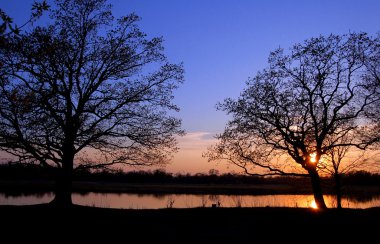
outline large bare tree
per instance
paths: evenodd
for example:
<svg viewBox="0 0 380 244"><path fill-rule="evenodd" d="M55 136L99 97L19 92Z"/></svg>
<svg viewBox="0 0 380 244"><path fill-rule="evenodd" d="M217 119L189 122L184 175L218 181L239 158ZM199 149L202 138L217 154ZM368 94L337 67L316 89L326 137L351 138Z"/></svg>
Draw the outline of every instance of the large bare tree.
<svg viewBox="0 0 380 244"><path fill-rule="evenodd" d="M247 82L247 87L237 100L227 99L218 105L218 109L225 111L232 116L224 132L217 136L219 143L210 149L207 155L211 161L225 159L244 169L246 173L266 175L281 175L285 174L300 175L306 175L310 177L316 205L320 208L326 208L321 188L319 170L323 165L322 156L339 147L353 147L364 149L374 141L369 133L362 133L373 127L373 122L365 117L367 109L378 101L379 97L375 90L366 85L366 75L370 75L366 62L375 48L374 39L363 33L353 34L340 36L336 35L324 36L307 40L303 43L294 45L287 54L282 48L272 52L269 58L269 66ZM340 140L349 134L354 135L350 141Z"/></svg>
<svg viewBox="0 0 380 244"><path fill-rule="evenodd" d="M20 162L37 163L50 167L58 167L57 185L54 203L65 205L71 205L71 185L73 170L79 168L102 167L118 164L137 165L154 165L166 163L176 148L175 136L184 132L180 129L180 120L170 116L169 111L179 110L172 102L174 89L183 81L183 65L170 64L163 53L162 38L148 39L136 24L139 19L136 15L131 14L115 20L109 4L104 0L57 0L55 9L50 11L51 24L44 27L36 27L30 32L17 35L10 35L0 48L0 148L5 151L19 158Z"/></svg>

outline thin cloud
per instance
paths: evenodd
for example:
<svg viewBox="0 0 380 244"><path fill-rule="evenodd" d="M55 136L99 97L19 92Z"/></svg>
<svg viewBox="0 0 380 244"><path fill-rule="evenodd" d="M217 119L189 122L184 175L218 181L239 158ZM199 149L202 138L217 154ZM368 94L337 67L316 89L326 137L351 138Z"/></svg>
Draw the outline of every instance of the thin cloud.
<svg viewBox="0 0 380 244"><path fill-rule="evenodd" d="M178 145L180 149L180 151L187 150L189 150L206 151L208 147L209 147L217 141L214 137L214 134L209 132L190 132L185 135L186 136L180 137L178 139Z"/></svg>

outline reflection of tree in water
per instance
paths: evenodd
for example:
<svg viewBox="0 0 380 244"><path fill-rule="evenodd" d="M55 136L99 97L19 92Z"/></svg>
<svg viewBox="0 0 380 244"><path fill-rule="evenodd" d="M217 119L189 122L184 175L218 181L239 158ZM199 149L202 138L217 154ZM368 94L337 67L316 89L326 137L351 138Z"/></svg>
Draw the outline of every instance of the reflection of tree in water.
<svg viewBox="0 0 380 244"><path fill-rule="evenodd" d="M175 198L174 195L167 195L166 208L173 208L175 202Z"/></svg>
<svg viewBox="0 0 380 244"><path fill-rule="evenodd" d="M159 200L165 199L168 194L152 194L153 197ZM146 194L142 194L142 197L148 196Z"/></svg>
<svg viewBox="0 0 380 244"><path fill-rule="evenodd" d="M38 199L46 197L50 197L54 195L53 192L38 192L40 193L36 193L35 195Z"/></svg>
<svg viewBox="0 0 380 244"><path fill-rule="evenodd" d="M32 196L37 198L38 199L45 197L50 197L54 194L51 192L31 192L13 191L5 191L7 192L2 192L0 193L4 194L5 198L12 197L27 197Z"/></svg>
<svg viewBox="0 0 380 244"><path fill-rule="evenodd" d="M370 202L376 200L380 200L380 195L366 194L353 194L345 197L350 201L354 203L363 203Z"/></svg>
<svg viewBox="0 0 380 244"><path fill-rule="evenodd" d="M232 195L232 200L234 204L234 207L241 208L244 204L244 203L243 199L241 195L234 195L233 197Z"/></svg>
<svg viewBox="0 0 380 244"><path fill-rule="evenodd" d="M86 192L82 191L77 193L79 194L79 195L84 197L89 195L90 193L91 192ZM104 193L103 195L105 195Z"/></svg>
<svg viewBox="0 0 380 244"><path fill-rule="evenodd" d="M201 207L203 207L203 208L207 206L208 202L207 197L205 195L201 195Z"/></svg>
<svg viewBox="0 0 380 244"><path fill-rule="evenodd" d="M219 206L217 207L221 206L221 202L220 197L219 195L215 195L211 194L213 195L209 195L209 200L214 204L216 204L216 206Z"/></svg>

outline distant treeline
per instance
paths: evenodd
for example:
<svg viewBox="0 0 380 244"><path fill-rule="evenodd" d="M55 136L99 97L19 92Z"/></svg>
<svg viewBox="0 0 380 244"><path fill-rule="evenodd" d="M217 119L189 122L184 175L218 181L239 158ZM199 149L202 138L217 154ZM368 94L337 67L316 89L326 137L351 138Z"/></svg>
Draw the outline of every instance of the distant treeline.
<svg viewBox="0 0 380 244"><path fill-rule="evenodd" d="M121 170L109 170L87 171L75 171L73 177L73 181L96 181L117 182L140 183L175 183L198 184L276 184L309 182L309 178L287 176L267 177L251 176L239 174L230 174L232 173L218 174L212 173L206 174L202 173L192 174L176 174L165 172L164 170L142 171L135 171L125 172ZM0 180L55 180L56 168L48 168L37 165L29 164L0 164ZM365 171L357 171L344 175L342 178L343 183L349 185L380 185L380 174L376 174ZM331 180L324 177L325 183Z"/></svg>
<svg viewBox="0 0 380 244"><path fill-rule="evenodd" d="M211 171L207 174L202 173L192 174L175 174L167 172L163 170L143 171L135 171L125 172L121 170L109 170L87 171L82 170L80 171L75 171L73 177L73 181L94 181L115 182L138 183L155 183L210 184L280 184L309 183L309 179L305 177L279 176L275 177L262 177L228 173L222 174L214 173L217 171ZM54 180L57 170L54 168L48 168L30 164L0 164L0 180ZM342 179L343 184L350 185L380 185L380 174L371 173L366 171L357 171L344 175ZM326 183L330 182L329 177L322 180Z"/></svg>

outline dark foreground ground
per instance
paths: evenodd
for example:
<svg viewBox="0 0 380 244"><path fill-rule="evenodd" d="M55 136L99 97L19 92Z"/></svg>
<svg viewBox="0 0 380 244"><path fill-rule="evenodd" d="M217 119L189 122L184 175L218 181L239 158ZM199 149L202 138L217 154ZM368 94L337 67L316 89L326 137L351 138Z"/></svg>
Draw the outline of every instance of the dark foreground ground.
<svg viewBox="0 0 380 244"><path fill-rule="evenodd" d="M380 235L380 208L362 210L344 209L340 211L335 210L317 211L312 209L290 208L205 208L183 209L139 210L127 210L109 209L75 206L69 209L61 209L46 205L38 205L34 206L0 206L0 243L195 243L305 243L379 243Z"/></svg>

